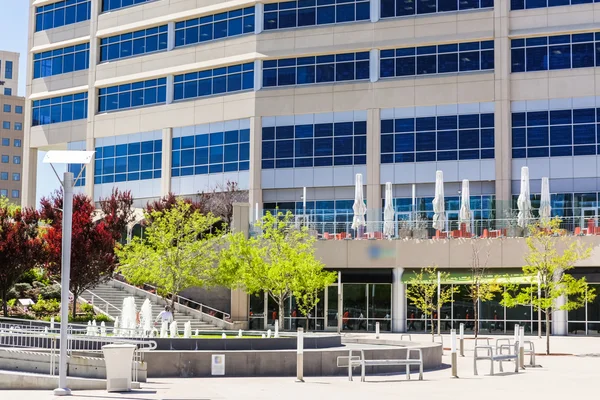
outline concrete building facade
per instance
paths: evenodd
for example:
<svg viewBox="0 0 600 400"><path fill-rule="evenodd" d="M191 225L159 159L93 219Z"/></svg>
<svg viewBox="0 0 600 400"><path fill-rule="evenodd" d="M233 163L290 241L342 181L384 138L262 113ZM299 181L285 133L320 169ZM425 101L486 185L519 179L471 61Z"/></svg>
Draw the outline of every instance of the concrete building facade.
<svg viewBox="0 0 600 400"><path fill-rule="evenodd" d="M32 205L35 200L37 151L56 148L96 150L95 159L77 185L95 200L108 195L113 187L131 190L140 203L166 194L191 195L234 180L249 193L250 204L264 210L304 210L301 194L307 187L306 206L321 234L346 232L351 224L355 174L363 174L368 221L380 221L384 183L392 182L397 223L420 216L429 221L436 169L445 172L448 219L457 220L460 182L469 178L474 221L502 220L518 194L521 166L529 166L533 207L539 199L541 177L549 177L553 212L590 233L589 221L598 218L600 178L600 86L598 78L600 30L595 28L600 5L550 0L425 0L420 2L383 0L218 1L206 0L78 0L72 1L30 0L23 205ZM357 321L363 313L367 322L356 327L371 329L367 291L379 292L379 284L390 285L379 298L391 305L386 311L371 311L384 321L399 310L401 280L390 268L376 277L376 268L368 264L351 266L366 272L347 278L368 286L354 287L364 305L355 305ZM466 305L458 317L451 313L452 320L469 320ZM584 326L600 325L599 313ZM485 318L494 322L494 311Z"/></svg>

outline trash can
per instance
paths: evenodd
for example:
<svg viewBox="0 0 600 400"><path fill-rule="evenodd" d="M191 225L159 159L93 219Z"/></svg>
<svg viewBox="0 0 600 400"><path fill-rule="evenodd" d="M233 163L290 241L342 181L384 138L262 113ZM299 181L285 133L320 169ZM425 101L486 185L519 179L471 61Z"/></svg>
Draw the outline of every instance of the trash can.
<svg viewBox="0 0 600 400"><path fill-rule="evenodd" d="M132 386L132 373L133 357L136 346L129 344L113 344L102 346L106 367L107 392L131 391Z"/></svg>

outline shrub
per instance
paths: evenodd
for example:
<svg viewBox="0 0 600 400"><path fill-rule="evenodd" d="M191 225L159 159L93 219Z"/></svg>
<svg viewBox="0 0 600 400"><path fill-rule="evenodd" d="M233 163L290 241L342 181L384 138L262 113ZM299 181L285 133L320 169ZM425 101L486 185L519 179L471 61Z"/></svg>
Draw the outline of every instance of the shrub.
<svg viewBox="0 0 600 400"><path fill-rule="evenodd" d="M14 298L9 300L7 302L8 307L15 307L17 299Z"/></svg>
<svg viewBox="0 0 600 400"><path fill-rule="evenodd" d="M34 312L36 316L40 317L45 316L51 316L57 314L60 310L60 303L55 299L45 300L40 296L35 304L30 307L33 312Z"/></svg>
<svg viewBox="0 0 600 400"><path fill-rule="evenodd" d="M94 306L88 303L81 303L79 307L80 311L87 314L93 314L94 312Z"/></svg>
<svg viewBox="0 0 600 400"><path fill-rule="evenodd" d="M40 268L32 268L24 273L19 280L19 282L26 283L33 285L36 281L41 283L45 286L49 284L50 282L46 276L44 270Z"/></svg>
<svg viewBox="0 0 600 400"><path fill-rule="evenodd" d="M24 298L27 296L27 292L31 290L32 286L28 283L18 283L13 286L13 288L17 295L17 298Z"/></svg>
<svg viewBox="0 0 600 400"><path fill-rule="evenodd" d="M46 287L46 284L42 283L44 282L34 281L32 284L33 288L38 289L45 287Z"/></svg>
<svg viewBox="0 0 600 400"><path fill-rule="evenodd" d="M61 289L60 285L56 284L52 285L50 285L40 289L40 294L42 298L47 300L50 299L60 299L61 295Z"/></svg>

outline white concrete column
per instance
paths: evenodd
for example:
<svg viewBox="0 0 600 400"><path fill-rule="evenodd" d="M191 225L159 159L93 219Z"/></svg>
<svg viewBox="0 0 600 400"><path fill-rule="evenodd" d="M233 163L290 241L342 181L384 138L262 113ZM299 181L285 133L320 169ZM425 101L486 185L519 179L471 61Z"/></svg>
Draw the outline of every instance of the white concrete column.
<svg viewBox="0 0 600 400"><path fill-rule="evenodd" d="M254 63L254 91L257 91L262 89L262 60L255 60Z"/></svg>
<svg viewBox="0 0 600 400"><path fill-rule="evenodd" d="M162 131L162 156L161 161L162 165L161 172L161 196L165 196L171 192L171 173L172 151L172 144L173 128L164 128Z"/></svg>
<svg viewBox="0 0 600 400"><path fill-rule="evenodd" d="M369 56L370 76L370 80L371 82L375 82L379 80L380 64L380 58L379 49L371 49L370 52Z"/></svg>
<svg viewBox="0 0 600 400"><path fill-rule="evenodd" d="M555 310L552 314L552 324L551 328L552 334L558 336L566 336L568 333L568 327L567 325L568 315L566 310L559 310L558 308L566 304L566 299L564 295L559 297L555 300L554 305ZM563 272L557 272L554 277L555 282L559 280Z"/></svg>
<svg viewBox="0 0 600 400"><path fill-rule="evenodd" d="M95 153L90 163L86 166L84 171L85 179L85 194L92 199L94 199L94 193L95 163ZM86 145L85 147L87 151L95 151L95 138L87 136L86 141Z"/></svg>
<svg viewBox="0 0 600 400"><path fill-rule="evenodd" d="M168 27L167 31L168 35L167 47L167 51L172 51L175 47L175 22L173 21L168 23L167 27Z"/></svg>
<svg viewBox="0 0 600 400"><path fill-rule="evenodd" d="M29 148L28 144L29 140L29 135L27 135L24 140L23 157L22 163L23 163L22 175L21 198L21 207L37 207L36 202L37 171L38 153L38 148ZM26 124L30 125L32 120L26 121Z"/></svg>
<svg viewBox="0 0 600 400"><path fill-rule="evenodd" d="M406 298L405 285L402 281L402 276L405 268L393 268L392 298L392 332L406 332Z"/></svg>
<svg viewBox="0 0 600 400"><path fill-rule="evenodd" d="M264 28L264 7L263 3L256 3L255 6L255 34L261 34Z"/></svg>
<svg viewBox="0 0 600 400"><path fill-rule="evenodd" d="M369 109L367 112L367 160L366 194L367 208L367 231L372 232L381 231L382 227L381 223L382 217L380 171L380 109Z"/></svg>
<svg viewBox="0 0 600 400"><path fill-rule="evenodd" d="M371 0L370 3L370 21L374 23L379 21L380 17L380 13L381 1L379 0Z"/></svg>
<svg viewBox="0 0 600 400"><path fill-rule="evenodd" d="M166 83L166 104L170 104L173 102L174 98L174 75L169 75L165 78L167 78Z"/></svg>

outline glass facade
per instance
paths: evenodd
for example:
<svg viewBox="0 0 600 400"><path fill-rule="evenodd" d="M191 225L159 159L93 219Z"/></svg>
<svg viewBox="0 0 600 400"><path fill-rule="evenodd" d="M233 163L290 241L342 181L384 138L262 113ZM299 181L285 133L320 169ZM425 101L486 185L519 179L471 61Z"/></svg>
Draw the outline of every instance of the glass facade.
<svg viewBox="0 0 600 400"><path fill-rule="evenodd" d="M437 116L412 118L381 119L381 163L395 163L458 160L481 159L494 158L494 114L489 112L484 114L472 114Z"/></svg>
<svg viewBox="0 0 600 400"><path fill-rule="evenodd" d="M270 30L329 24L359 21L370 20L370 2L367 0L300 0L266 4L264 6L264 30Z"/></svg>
<svg viewBox="0 0 600 400"><path fill-rule="evenodd" d="M88 97L88 93L84 92L75 94L33 101L32 106L32 126L44 125L83 119L87 119Z"/></svg>
<svg viewBox="0 0 600 400"><path fill-rule="evenodd" d="M494 5L493 0L469 0L465 1L449 0L428 0L415 2L411 0L381 0L380 12L381 18L386 18L436 13L488 8L492 8Z"/></svg>
<svg viewBox="0 0 600 400"><path fill-rule="evenodd" d="M596 41L600 41L600 32L592 33L557 35L545 37L537 37L522 39L511 39L511 72L523 72L591 67L600 66L600 56L595 61L596 49Z"/></svg>
<svg viewBox="0 0 600 400"><path fill-rule="evenodd" d="M593 155L600 154L600 139L597 139L597 129L600 135L600 115L600 108L590 108L516 112L512 112L512 158L532 158L536 157Z"/></svg>
<svg viewBox="0 0 600 400"><path fill-rule="evenodd" d="M246 7L248 8L233 10L217 14L205 16L175 23L175 47L215 40L250 33L254 33L255 27L255 7Z"/></svg>
<svg viewBox="0 0 600 400"><path fill-rule="evenodd" d="M355 121L323 123L269 127L263 127L262 134L262 169L351 165L366 165L366 120L357 120Z"/></svg>
<svg viewBox="0 0 600 400"><path fill-rule="evenodd" d="M363 80L369 80L369 52L359 52L357 53L350 53L304 57L298 58L288 58L276 60L267 60L263 61L263 87L269 87L311 84L318 83Z"/></svg>
<svg viewBox="0 0 600 400"><path fill-rule="evenodd" d="M192 132L186 132L188 128L175 128L172 143L172 159L171 172L173 177L249 170L250 138L249 119L240 121L233 121L233 126L228 122L224 124L203 125L191 128Z"/></svg>
<svg viewBox="0 0 600 400"><path fill-rule="evenodd" d="M461 43L405 48L386 50L380 50L380 78L433 74L454 73L458 72L494 70L494 57L493 40L488 41Z"/></svg>
<svg viewBox="0 0 600 400"><path fill-rule="evenodd" d="M13 77L13 62L11 61L6 61L5 66L5 79L12 79Z"/></svg>
<svg viewBox="0 0 600 400"><path fill-rule="evenodd" d="M560 6L593 3L595 0L511 0L511 10L517 10L530 9L551 7Z"/></svg>
<svg viewBox="0 0 600 400"><path fill-rule="evenodd" d="M117 35L100 39L100 62L108 61L155 52L167 49L168 41L168 25L163 25L133 32Z"/></svg>
<svg viewBox="0 0 600 400"><path fill-rule="evenodd" d="M83 173L81 172L84 165L82 164L68 164L68 171L72 173L73 173L75 181L75 187L84 187L86 182L86 170L83 171Z"/></svg>
<svg viewBox="0 0 600 400"><path fill-rule="evenodd" d="M128 143L96 147L94 171L94 184L132 181L153 179L161 177L162 155L162 140L148 140L140 142L132 142Z"/></svg>
<svg viewBox="0 0 600 400"><path fill-rule="evenodd" d="M77 45L45 52L34 54L34 79L82 70L89 69L89 43L85 43Z"/></svg>
<svg viewBox="0 0 600 400"><path fill-rule="evenodd" d="M174 76L174 100L182 100L221 94L236 92L244 90L252 90L254 87L254 63L247 63L183 74Z"/></svg>
<svg viewBox="0 0 600 400"><path fill-rule="evenodd" d="M166 103L166 78L158 78L149 80L99 89L98 104L98 110L100 113L153 105Z"/></svg>
<svg viewBox="0 0 600 400"><path fill-rule="evenodd" d="M35 31L38 32L44 30L55 28L75 23L89 20L91 15L91 0L64 0L35 8Z"/></svg>
<svg viewBox="0 0 600 400"><path fill-rule="evenodd" d="M102 0L102 11L105 12L115 10L122 8L131 6L145 3L154 0Z"/></svg>
<svg viewBox="0 0 600 400"><path fill-rule="evenodd" d="M308 215L311 223L319 233L329 232L327 233L350 232L354 214L352 208L354 201L353 199L339 199L335 200L306 201L306 215ZM302 202L293 202L295 201L285 202L281 201L279 202L265 202L263 206L264 207L263 214L270 212L273 216L280 212L284 214L289 211L295 215L303 215L304 211Z"/></svg>

